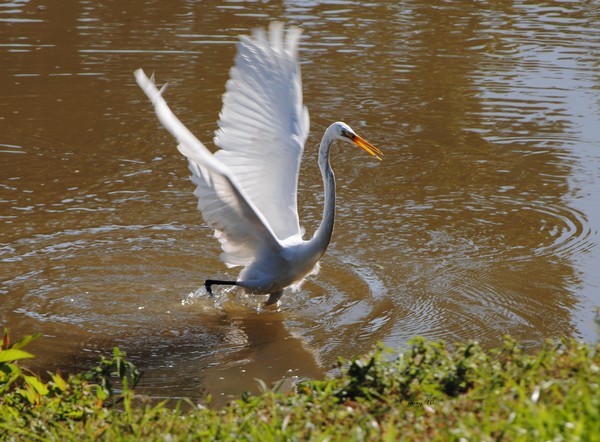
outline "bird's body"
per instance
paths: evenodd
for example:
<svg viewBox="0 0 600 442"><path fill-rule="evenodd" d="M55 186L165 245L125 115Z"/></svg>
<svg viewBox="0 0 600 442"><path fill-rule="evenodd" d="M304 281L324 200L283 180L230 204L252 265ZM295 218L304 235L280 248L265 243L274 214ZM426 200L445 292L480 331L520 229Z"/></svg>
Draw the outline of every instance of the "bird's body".
<svg viewBox="0 0 600 442"><path fill-rule="evenodd" d="M215 237L220 241L223 252L220 257L228 267L244 266L236 281L207 280L205 286L210 293L213 284L226 284L242 286L252 293L270 295L268 304L276 302L286 287L298 287L304 278L318 269L318 262L327 248L332 234L335 214L335 180L329 161L329 150L335 140L350 141L379 159L381 152L354 133L344 122L333 123L326 131L321 142L318 161L325 187L325 209L320 226L310 240L304 240L299 223L296 198L300 163L309 128L308 113L302 102L300 70L297 59L297 47L300 31L292 27L284 36L282 24L271 24L268 35L263 30L256 30L252 37L241 37L235 64L231 71L215 141L220 150L213 154L174 116L152 80L140 69L135 73L138 83L153 103L159 120L179 142L179 149L188 159L200 211L208 225L215 229Z"/></svg>

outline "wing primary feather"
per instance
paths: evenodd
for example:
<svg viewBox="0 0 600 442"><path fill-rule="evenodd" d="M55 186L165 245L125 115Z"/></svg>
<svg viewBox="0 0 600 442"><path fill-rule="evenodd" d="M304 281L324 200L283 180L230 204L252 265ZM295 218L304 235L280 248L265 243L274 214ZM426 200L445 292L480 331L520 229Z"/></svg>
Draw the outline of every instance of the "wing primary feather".
<svg viewBox="0 0 600 442"><path fill-rule="evenodd" d="M266 33L264 29L255 29L251 36L241 36L238 45L238 50L223 99L223 108L220 115L219 128L215 135L215 144L222 149L215 156L233 171L242 188L266 219L280 241L290 237L302 237L297 210L297 192L300 163L309 128L308 110L303 105L300 69L297 59L298 44L301 32L297 27L285 31L282 23L273 23Z"/></svg>

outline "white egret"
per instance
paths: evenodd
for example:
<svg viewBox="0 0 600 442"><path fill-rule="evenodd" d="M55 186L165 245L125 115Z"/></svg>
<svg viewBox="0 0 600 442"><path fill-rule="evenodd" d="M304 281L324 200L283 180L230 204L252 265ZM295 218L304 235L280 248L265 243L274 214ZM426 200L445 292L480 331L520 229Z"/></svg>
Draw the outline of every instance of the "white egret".
<svg viewBox="0 0 600 442"><path fill-rule="evenodd" d="M327 249L333 231L335 212L335 178L329 162L330 148L335 140L349 141L380 160L382 152L359 136L345 123L337 122L327 128L320 144L318 162L323 179L325 197L323 219L311 240L304 240L297 212L297 192L299 169L304 146L309 130L309 115L302 98L300 69L297 57L300 30L292 27L285 32L281 23L273 23L268 30L256 29L251 36L241 36L235 60L223 99L223 105L214 142L221 149L213 154L189 131L171 111L162 96L165 87L158 91L153 79L149 79L140 68L135 73L137 82L153 104L158 118L163 125L178 141L178 149L188 160L200 212L208 225L213 228L222 248L221 260L229 267L244 266L236 281L207 279L205 283L206 290L212 294L212 285L237 285L254 294L269 294L267 305L277 302L286 287L298 288L303 279L318 270L318 262Z"/></svg>

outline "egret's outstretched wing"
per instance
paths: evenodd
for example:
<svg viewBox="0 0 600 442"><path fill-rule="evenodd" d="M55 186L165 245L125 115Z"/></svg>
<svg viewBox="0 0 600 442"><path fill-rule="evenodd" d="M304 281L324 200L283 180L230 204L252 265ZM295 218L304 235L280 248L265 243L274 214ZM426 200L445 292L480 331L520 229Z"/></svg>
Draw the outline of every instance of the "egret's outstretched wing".
<svg viewBox="0 0 600 442"><path fill-rule="evenodd" d="M215 236L220 240L223 251L221 258L228 266L249 265L255 256L267 254L269 250L279 251L281 246L265 219L248 198L229 169L216 158L179 120L172 112L162 96L162 92L157 89L153 80L149 79L142 70L138 69L135 73L136 81L154 105L157 116L161 123L179 142L178 150L189 159L189 168L192 173L192 180L196 185L195 194L199 201L198 207L208 225L215 229Z"/></svg>
<svg viewBox="0 0 600 442"><path fill-rule="evenodd" d="M281 240L294 235L301 235L297 210L297 193L299 169L304 146L309 130L308 110L303 106L300 69L297 58L297 48L301 31L296 28L287 29L285 36L282 23L272 23L267 34L263 29L254 30L252 37L240 36L235 64L230 73L230 79L227 83L215 143L222 149L215 153L216 157L227 165L255 206L265 217L276 236Z"/></svg>

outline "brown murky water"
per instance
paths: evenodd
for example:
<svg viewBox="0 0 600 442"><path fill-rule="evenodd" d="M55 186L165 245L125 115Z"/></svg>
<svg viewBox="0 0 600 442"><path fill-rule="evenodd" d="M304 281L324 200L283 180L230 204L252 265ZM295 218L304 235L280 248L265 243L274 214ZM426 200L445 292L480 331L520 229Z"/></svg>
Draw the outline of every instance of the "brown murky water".
<svg viewBox="0 0 600 442"><path fill-rule="evenodd" d="M376 341L400 347L415 335L451 340L477 339L492 346L507 332L533 346L550 337L575 336L588 341L598 340L593 308L600 305L600 206L600 4L594 1L402 2L299 1L267 2L225 1L121 2L16 0L0 5L0 322L17 335L40 332L46 337L35 344L38 367L76 368L119 344L144 371L143 390L158 397L200 397L207 391L221 401L256 386L255 377L266 381L323 376L337 357L367 352ZM346 148L334 151L333 165L338 178L339 206L335 234L320 274L308 281L298 295L284 295L278 311L258 310L259 300L223 290L212 300L198 290L206 277L233 277L218 259L218 245L196 211L186 165L134 81L132 72L140 66L170 84L166 97L180 118L210 145L235 47L236 35L278 18L305 28L301 46L305 99L311 113L312 129L300 178L301 221L311 233L321 216L322 185L316 164L316 149L322 132L332 121L344 120L387 154L381 164Z"/></svg>

